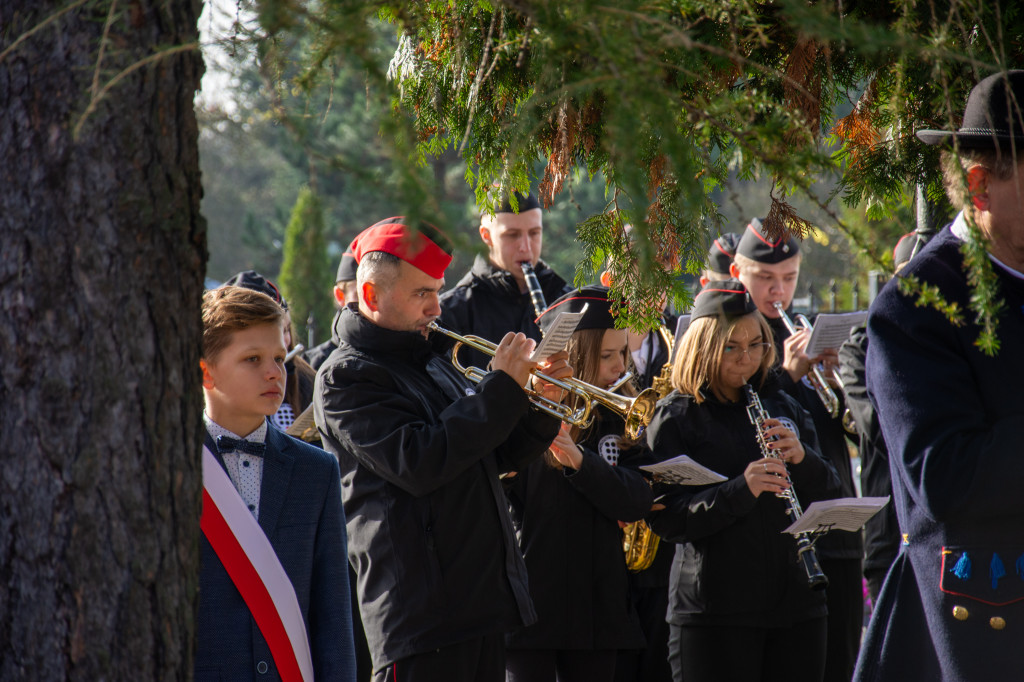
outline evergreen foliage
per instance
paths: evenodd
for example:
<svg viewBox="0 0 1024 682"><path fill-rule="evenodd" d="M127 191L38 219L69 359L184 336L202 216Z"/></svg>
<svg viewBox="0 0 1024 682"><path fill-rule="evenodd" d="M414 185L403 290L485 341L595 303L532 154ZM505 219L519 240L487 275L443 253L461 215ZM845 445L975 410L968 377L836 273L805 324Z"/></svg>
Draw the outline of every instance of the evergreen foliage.
<svg viewBox="0 0 1024 682"><path fill-rule="evenodd" d="M369 89L392 93L394 108L382 130L394 137L397 161L419 161L455 149L467 163L466 177L481 208L493 207L502 191L538 184L544 202L552 202L574 171L603 175L607 183L605 211L581 222L578 233L587 254L576 275L585 280L608 255L631 256L641 263L634 277L623 271L615 282L634 302L652 302L679 270L699 270L710 236L724 229L713 196L730 178L771 180L765 203L769 228L805 236L816 226L793 207L796 194L825 209L835 230L852 233L829 203L838 197L849 206L866 205L869 219L892 218L914 197L907 189L923 178L932 197L941 197L936 150L922 145L913 134L918 128L956 128L969 88L988 73L1024 63L1024 9L1016 2L977 3L966 0L904 0L831 2L723 0L502 0L328 0L295 13L293 4L268 0L260 4L267 33L277 37L311 31L310 75L333 55L363 59ZM368 57L367 37L376 18L395 24L400 40L385 79ZM407 171L403 200L425 213L436 212L436 205ZM993 319L992 297L983 292L975 300L980 319ZM631 306L628 317L639 324L654 314L640 305ZM642 238L630 245L621 232L628 222ZM823 194L818 180L832 175L837 183ZM544 172L533 173L538 158L544 162ZM984 269L984 259L969 261Z"/></svg>
<svg viewBox="0 0 1024 682"><path fill-rule="evenodd" d="M293 327L299 335L295 342L307 343L308 337L307 320L312 316L319 340L326 338L333 315L333 305L330 293L335 282L335 270L328 255L323 210L319 198L310 188L306 187L300 191L286 230L282 266L278 281L282 294L289 304Z"/></svg>

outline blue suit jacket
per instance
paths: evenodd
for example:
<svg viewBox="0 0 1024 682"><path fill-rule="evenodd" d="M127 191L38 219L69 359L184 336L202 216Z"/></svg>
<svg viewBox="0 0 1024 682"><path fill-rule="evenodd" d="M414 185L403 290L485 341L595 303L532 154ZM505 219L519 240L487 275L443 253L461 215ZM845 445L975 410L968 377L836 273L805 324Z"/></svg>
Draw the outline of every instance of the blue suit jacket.
<svg viewBox="0 0 1024 682"><path fill-rule="evenodd" d="M341 502L339 465L334 457L322 450L268 427L261 489L259 522L293 585L306 624L316 680L355 680L355 662L348 581L345 523ZM267 643L215 552L204 535L201 539L201 563L195 680L277 680L281 679ZM206 442L222 467L224 463L207 433Z"/></svg>

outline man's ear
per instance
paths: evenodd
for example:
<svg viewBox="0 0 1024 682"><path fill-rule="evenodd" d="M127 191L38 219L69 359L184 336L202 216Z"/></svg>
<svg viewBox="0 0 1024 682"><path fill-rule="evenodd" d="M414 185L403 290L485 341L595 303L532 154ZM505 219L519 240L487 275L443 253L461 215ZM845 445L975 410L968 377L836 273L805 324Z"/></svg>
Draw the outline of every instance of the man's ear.
<svg viewBox="0 0 1024 682"><path fill-rule="evenodd" d="M967 172L967 182L970 200L973 206L979 210L985 211L989 210L990 203L987 188L989 174L987 170L981 166L975 165L970 168Z"/></svg>
<svg viewBox="0 0 1024 682"><path fill-rule="evenodd" d="M345 307L345 297L344 290L341 286L336 284L333 289L334 296L337 303L339 307Z"/></svg>
<svg viewBox="0 0 1024 682"><path fill-rule="evenodd" d="M702 288L707 285L707 283L711 280L706 276L702 275L699 279L699 281L701 288ZM732 276L735 277L735 275Z"/></svg>
<svg viewBox="0 0 1024 682"><path fill-rule="evenodd" d="M375 286L372 281L367 281L362 284L361 293L361 298L362 302L370 312L377 312L379 307L377 294Z"/></svg>
<svg viewBox="0 0 1024 682"><path fill-rule="evenodd" d="M739 279L740 271L738 267L735 262L731 262L729 268L730 276L735 279Z"/></svg>
<svg viewBox="0 0 1024 682"><path fill-rule="evenodd" d="M489 249L493 248L493 243L492 241L490 228L483 224L481 224L479 228L479 233L482 241L487 245Z"/></svg>
<svg viewBox="0 0 1024 682"><path fill-rule="evenodd" d="M204 388L209 390L214 388L215 384L212 375L210 374L209 367L205 359L200 359L200 365L202 373L202 384Z"/></svg>

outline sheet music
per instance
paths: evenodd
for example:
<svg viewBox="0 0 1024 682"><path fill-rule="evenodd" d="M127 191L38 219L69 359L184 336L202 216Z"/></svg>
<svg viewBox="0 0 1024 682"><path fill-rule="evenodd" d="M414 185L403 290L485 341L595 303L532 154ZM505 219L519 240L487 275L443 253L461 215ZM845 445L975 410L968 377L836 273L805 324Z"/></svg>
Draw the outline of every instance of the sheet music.
<svg viewBox="0 0 1024 682"><path fill-rule="evenodd" d="M688 327L691 320L691 314L687 313L678 317L674 336L673 349L669 361L674 362L674 357L677 350L680 346L680 342Z"/></svg>
<svg viewBox="0 0 1024 682"><path fill-rule="evenodd" d="M638 468L653 474L656 481L664 483L683 485L704 485L727 481L726 477L701 465L686 455L680 455L671 459L652 465L645 465Z"/></svg>
<svg viewBox="0 0 1024 682"><path fill-rule="evenodd" d="M560 312L551 326L547 331L531 356L530 361L537 362L543 360L565 348L569 340L589 306L587 303L581 311L576 313L566 312Z"/></svg>
<svg viewBox="0 0 1024 682"><path fill-rule="evenodd" d="M837 314L818 314L805 352L809 357L813 358L830 349L836 350L849 338L851 329L863 325L867 315L867 311L856 311L856 312Z"/></svg>
<svg viewBox="0 0 1024 682"><path fill-rule="evenodd" d="M802 517L783 531L793 534L835 529L849 531L858 531L863 527L864 523L884 507L890 500L890 496L882 497L844 498L813 502L804 512Z"/></svg>

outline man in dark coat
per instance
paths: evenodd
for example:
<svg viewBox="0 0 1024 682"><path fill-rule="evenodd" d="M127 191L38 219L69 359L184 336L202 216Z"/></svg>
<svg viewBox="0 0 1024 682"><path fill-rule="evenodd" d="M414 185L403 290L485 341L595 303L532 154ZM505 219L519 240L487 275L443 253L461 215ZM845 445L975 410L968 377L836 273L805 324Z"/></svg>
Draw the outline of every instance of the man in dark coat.
<svg viewBox="0 0 1024 682"><path fill-rule="evenodd" d="M489 373L475 387L431 347L429 325L440 313L438 297L450 256L437 245L441 238L407 228L400 218L391 218L362 233L357 240L359 303L343 309L333 330L337 348L318 373L314 407L325 447L340 458L344 507L348 515L349 559L356 569L360 610L378 682L401 680L499 681L504 679L504 633L535 621L536 616L498 475L519 469L541 455L558 431L559 421L532 408L523 388L536 364L528 360L535 343L521 334L507 334L498 344ZM545 369L558 379L571 374L564 350Z"/></svg>
<svg viewBox="0 0 1024 682"><path fill-rule="evenodd" d="M1024 476L1021 436L1024 431L1024 395L1019 388L1024 371L1024 152L1024 70L991 75L973 87L960 129L955 132L922 130L916 134L927 144L955 144L956 151L943 151L943 170L952 204L961 211L881 292L870 308L868 326L867 384L890 455L894 500L904 541L887 577L867 631L856 674L857 680L991 680L1015 678L1024 670L1024 647L1019 634L1024 623L1024 498L1019 489ZM982 239L1001 306L996 319L1000 350L990 357L976 345L980 329L969 306L972 293L963 248ZM912 280L940 292L948 303L960 305L961 324L955 325L933 305L918 305L918 293L902 291L900 281Z"/></svg>
<svg viewBox="0 0 1024 682"><path fill-rule="evenodd" d="M350 245L342 255L337 272L333 294L337 310L332 327L337 323L338 317L347 304L359 302L356 290L356 274L357 264L352 253L352 245ZM336 347L332 337L322 343L306 351L302 356L315 371L324 363Z"/></svg>
<svg viewBox="0 0 1024 682"><path fill-rule="evenodd" d="M822 454L835 468L841 484L839 494L830 497L856 497L851 461L844 431L839 415L843 409L842 404L834 418L805 379L813 366L820 362L836 364L837 350L826 351L821 357L809 358L805 351L811 333L801 330L791 334L773 303L780 302L792 319L791 304L798 280L802 256L798 241L791 237L770 238L760 219L754 218L741 236L730 271L747 287L753 300L773 331L779 360L775 377L780 388L798 401L813 418ZM830 581L827 588L828 618L828 641L824 681L829 682L849 682L856 661L863 621L862 539L860 533L833 531L818 539L816 546L822 569ZM805 508L821 497L800 494L800 499Z"/></svg>
<svg viewBox="0 0 1024 682"><path fill-rule="evenodd" d="M448 291L441 297L441 326L463 335L473 334L494 342L510 331L523 333L531 339L540 340L541 334L535 321L539 314L535 308L521 264L529 263L533 268L545 302L549 303L571 290L564 280L540 259L543 242L543 219L541 207L535 196L516 193L517 204L514 208L508 198L494 215L482 215L479 233L488 251L486 256L478 255L469 271ZM464 365L486 366L489 358L474 349L460 350L459 359Z"/></svg>

